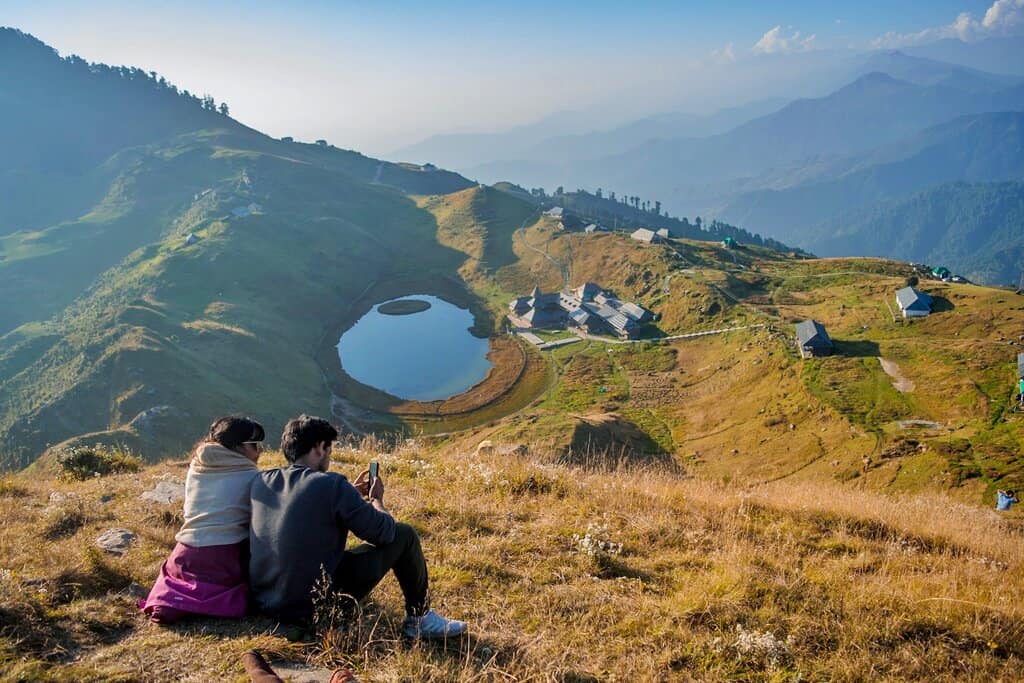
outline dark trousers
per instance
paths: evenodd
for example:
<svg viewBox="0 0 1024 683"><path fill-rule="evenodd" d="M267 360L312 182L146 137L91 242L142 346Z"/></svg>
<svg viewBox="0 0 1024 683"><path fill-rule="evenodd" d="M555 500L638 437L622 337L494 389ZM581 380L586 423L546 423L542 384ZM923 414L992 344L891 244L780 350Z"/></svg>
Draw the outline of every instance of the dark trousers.
<svg viewBox="0 0 1024 683"><path fill-rule="evenodd" d="M417 616L424 614L429 608L427 567L418 535L412 527L403 523L396 523L395 539L390 543L376 546L368 544L363 544L346 551L332 578L335 589L360 601L385 577L389 571L393 571L404 595L407 614Z"/></svg>

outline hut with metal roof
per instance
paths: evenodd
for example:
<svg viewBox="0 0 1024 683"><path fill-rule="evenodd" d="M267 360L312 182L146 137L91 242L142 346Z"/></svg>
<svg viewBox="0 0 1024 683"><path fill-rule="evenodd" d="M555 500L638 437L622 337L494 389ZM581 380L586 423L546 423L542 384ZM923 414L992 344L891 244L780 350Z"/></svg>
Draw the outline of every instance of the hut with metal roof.
<svg viewBox="0 0 1024 683"><path fill-rule="evenodd" d="M806 320L796 325L797 348L803 358L831 355L834 350L834 345L823 325L815 320Z"/></svg>
<svg viewBox="0 0 1024 683"><path fill-rule="evenodd" d="M645 228L639 228L630 235L632 239L646 243L657 243L662 241L660 237L653 231Z"/></svg>
<svg viewBox="0 0 1024 683"><path fill-rule="evenodd" d="M933 301L932 297L926 293L917 290L909 286L901 289L896 292L896 302L902 312L903 318L926 317L931 313Z"/></svg>

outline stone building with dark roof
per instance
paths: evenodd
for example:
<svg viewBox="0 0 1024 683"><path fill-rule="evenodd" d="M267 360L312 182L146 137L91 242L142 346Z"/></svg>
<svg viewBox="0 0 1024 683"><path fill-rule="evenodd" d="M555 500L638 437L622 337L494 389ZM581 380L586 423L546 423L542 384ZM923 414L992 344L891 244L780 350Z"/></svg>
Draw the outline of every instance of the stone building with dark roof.
<svg viewBox="0 0 1024 683"><path fill-rule="evenodd" d="M591 334L612 334L621 338L634 338L638 336L644 324L653 320L653 314L638 304L622 301L595 283L589 282L576 288L556 293L544 293L536 286L530 297L518 297L509 303L508 320L517 327L527 329L555 329L574 327Z"/></svg>

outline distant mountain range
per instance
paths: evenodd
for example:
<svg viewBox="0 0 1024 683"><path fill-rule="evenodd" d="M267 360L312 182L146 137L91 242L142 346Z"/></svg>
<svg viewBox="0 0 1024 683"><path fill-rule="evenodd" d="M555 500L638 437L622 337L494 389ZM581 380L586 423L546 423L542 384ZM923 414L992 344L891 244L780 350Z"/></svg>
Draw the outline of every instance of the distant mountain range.
<svg viewBox="0 0 1024 683"><path fill-rule="evenodd" d="M776 110L786 103L781 99L769 99L743 106L724 109L707 115L673 112L632 121L608 129L587 131L589 118L581 112L565 112L547 117L535 124L517 127L505 132L437 135L419 143L396 150L388 155L391 159L434 163L447 168L470 169L501 159L542 159L563 162L581 161L624 152L653 140L687 137L699 137L721 133L749 120Z"/></svg>
<svg viewBox="0 0 1024 683"><path fill-rule="evenodd" d="M790 187L749 191L729 200L716 214L728 221L757 225L761 231L823 254L837 255L840 243L845 253L879 253L876 246L867 251L859 247L844 223L882 203L957 181L974 182L1024 180L1024 112L1005 112L964 116L918 133L911 137L858 156L844 159L823 167L817 174ZM894 225L893 243L900 240L898 225ZM1024 223L1017 227L1024 235ZM840 234L846 236L840 241L835 240Z"/></svg>
<svg viewBox="0 0 1024 683"><path fill-rule="evenodd" d="M764 102L697 120L693 117L649 118L603 133L551 137L538 145L521 145L506 159L494 156L495 148L480 144L475 157L490 154L492 160L472 166L454 166L469 176L487 181L508 180L527 187L600 189L660 201L670 214L718 218L792 245L825 254L900 256L901 252L858 240L852 227L868 215L892 209L912 196L953 183L996 183L1024 179L1024 151L1020 130L1020 111L1024 111L1023 40L1006 38L971 44L948 41L907 51L879 51L843 71L848 82L827 95L788 102ZM1017 281L1013 271L1024 265L984 267L985 260L1003 264L1004 256L987 252L982 239L977 256L940 249L933 256L988 282ZM965 192L939 193L947 203L967 198ZM995 71L983 70L1011 55L1020 57ZM408 151L430 151L430 141ZM942 57L959 58L968 63L943 62Z"/></svg>

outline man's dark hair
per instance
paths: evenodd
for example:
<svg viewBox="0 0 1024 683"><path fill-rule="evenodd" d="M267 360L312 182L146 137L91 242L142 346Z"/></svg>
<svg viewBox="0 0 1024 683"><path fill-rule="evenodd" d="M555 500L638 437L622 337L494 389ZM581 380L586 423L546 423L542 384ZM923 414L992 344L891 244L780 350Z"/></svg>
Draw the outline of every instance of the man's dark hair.
<svg viewBox="0 0 1024 683"><path fill-rule="evenodd" d="M327 421L321 418L307 415L302 415L289 421L284 428L281 441L281 450L289 462L294 462L299 458L307 454L318 444L322 442L332 442L337 440L339 434L336 428Z"/></svg>
<svg viewBox="0 0 1024 683"><path fill-rule="evenodd" d="M265 431L261 424L250 418L236 415L220 417L210 425L207 441L215 442L228 449L235 450L243 443L249 441L263 441L265 437Z"/></svg>

